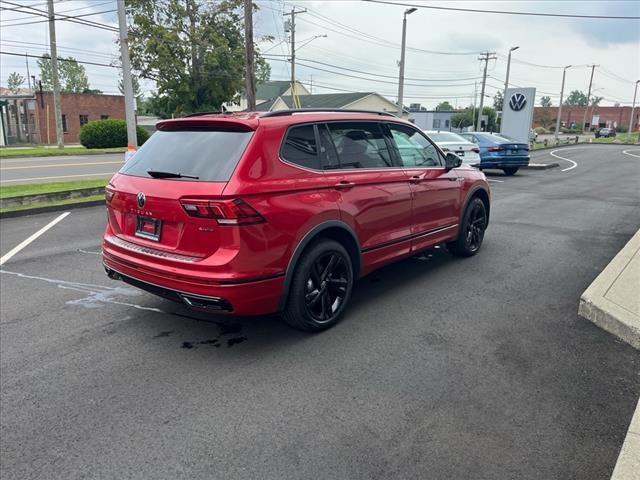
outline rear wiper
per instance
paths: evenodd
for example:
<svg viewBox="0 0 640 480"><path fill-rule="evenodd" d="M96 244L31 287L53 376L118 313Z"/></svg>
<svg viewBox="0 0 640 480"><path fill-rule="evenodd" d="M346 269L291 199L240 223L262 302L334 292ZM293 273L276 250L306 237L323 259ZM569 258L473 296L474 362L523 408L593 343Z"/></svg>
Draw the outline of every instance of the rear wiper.
<svg viewBox="0 0 640 480"><path fill-rule="evenodd" d="M147 172L151 177L156 178L182 178L199 179L199 177L197 176L185 175L185 174L163 171L147 170Z"/></svg>

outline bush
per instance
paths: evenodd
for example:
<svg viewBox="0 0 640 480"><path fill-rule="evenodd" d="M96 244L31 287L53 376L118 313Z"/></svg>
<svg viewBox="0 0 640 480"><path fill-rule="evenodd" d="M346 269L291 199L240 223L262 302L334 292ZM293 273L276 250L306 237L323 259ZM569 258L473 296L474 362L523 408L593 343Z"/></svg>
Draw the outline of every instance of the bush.
<svg viewBox="0 0 640 480"><path fill-rule="evenodd" d="M117 119L92 120L80 128L80 141L83 146L87 148L102 148L123 147L127 147L127 134L126 121ZM140 146L149 138L149 134L144 128L137 126L136 128L138 143Z"/></svg>
<svg viewBox="0 0 640 480"><path fill-rule="evenodd" d="M619 125L621 126L617 126L615 130L618 133L627 133L628 131L628 127L623 126Z"/></svg>
<svg viewBox="0 0 640 480"><path fill-rule="evenodd" d="M547 134L551 133L550 130L547 129L543 127L537 127L534 129L535 133L540 134Z"/></svg>

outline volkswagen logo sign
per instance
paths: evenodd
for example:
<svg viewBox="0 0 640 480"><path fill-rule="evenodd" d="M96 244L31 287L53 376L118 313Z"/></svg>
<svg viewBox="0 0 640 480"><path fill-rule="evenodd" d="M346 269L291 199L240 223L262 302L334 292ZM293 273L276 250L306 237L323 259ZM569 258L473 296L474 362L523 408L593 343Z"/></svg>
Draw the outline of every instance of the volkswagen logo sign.
<svg viewBox="0 0 640 480"><path fill-rule="evenodd" d="M525 106L527 102L525 95L521 93L516 93L511 96L509 103L510 108L514 111L518 111L522 110Z"/></svg>
<svg viewBox="0 0 640 480"><path fill-rule="evenodd" d="M139 208L140 208L144 207L146 199L145 195L143 192L139 192L137 195L137 204Z"/></svg>

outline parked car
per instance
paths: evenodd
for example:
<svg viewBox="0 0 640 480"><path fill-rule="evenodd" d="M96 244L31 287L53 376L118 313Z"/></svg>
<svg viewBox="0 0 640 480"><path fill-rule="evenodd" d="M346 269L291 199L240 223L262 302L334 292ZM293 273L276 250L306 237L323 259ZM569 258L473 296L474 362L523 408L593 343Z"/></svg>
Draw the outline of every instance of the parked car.
<svg viewBox="0 0 640 480"><path fill-rule="evenodd" d="M475 144L455 133L444 131L425 131L429 138L435 142L445 153L451 151L460 157L464 164L469 164L473 166L479 165L480 161L479 147Z"/></svg>
<svg viewBox="0 0 640 480"><path fill-rule="evenodd" d="M462 165L455 153L445 154L414 125L384 113L292 110L266 113L207 114L159 122L155 133L111 179L106 189L108 220L103 239L103 263L109 276L200 311L238 315L256 315L280 312L287 323L299 329L318 332L335 324L348 305L356 279L386 264L410 256L444 242L455 256L474 256L481 247L490 212L490 189L483 172ZM400 149L399 144L414 146Z"/></svg>
<svg viewBox="0 0 640 480"><path fill-rule="evenodd" d="M615 129L611 128L602 128L598 130L596 130L595 135L596 138L605 137L615 137L616 133Z"/></svg>
<svg viewBox="0 0 640 480"><path fill-rule="evenodd" d="M481 132L467 132L459 134L464 138L478 145L480 150L481 161L478 168L483 169L502 169L506 175L513 175L518 171L520 167L528 166L530 160L529 151L529 147L527 143L522 143L503 135Z"/></svg>
<svg viewBox="0 0 640 480"><path fill-rule="evenodd" d="M538 134L535 130L531 129L530 128L529 135L529 142L532 143L536 141L537 141L538 135Z"/></svg>

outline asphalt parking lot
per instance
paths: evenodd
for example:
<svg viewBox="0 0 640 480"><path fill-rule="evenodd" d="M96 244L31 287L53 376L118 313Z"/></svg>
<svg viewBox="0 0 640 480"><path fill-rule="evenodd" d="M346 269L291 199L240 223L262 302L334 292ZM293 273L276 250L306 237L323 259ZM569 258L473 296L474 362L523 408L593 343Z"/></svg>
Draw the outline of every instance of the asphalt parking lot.
<svg viewBox="0 0 640 480"><path fill-rule="evenodd" d="M440 248L375 272L360 282L345 318L337 327L316 336L291 330L272 317L234 320L206 317L107 278L100 264L100 237L105 221L104 207L77 209L1 266L0 278L0 476L4 479L73 478L464 479L609 479L640 393L640 354L576 314L580 295L640 226L640 149L620 146L580 146L557 150L555 160L545 151L534 153L532 161L559 161L560 169L520 172L513 177L489 173L493 194L491 221L481 253L471 259L455 259ZM61 212L0 220L0 255L5 254Z"/></svg>

